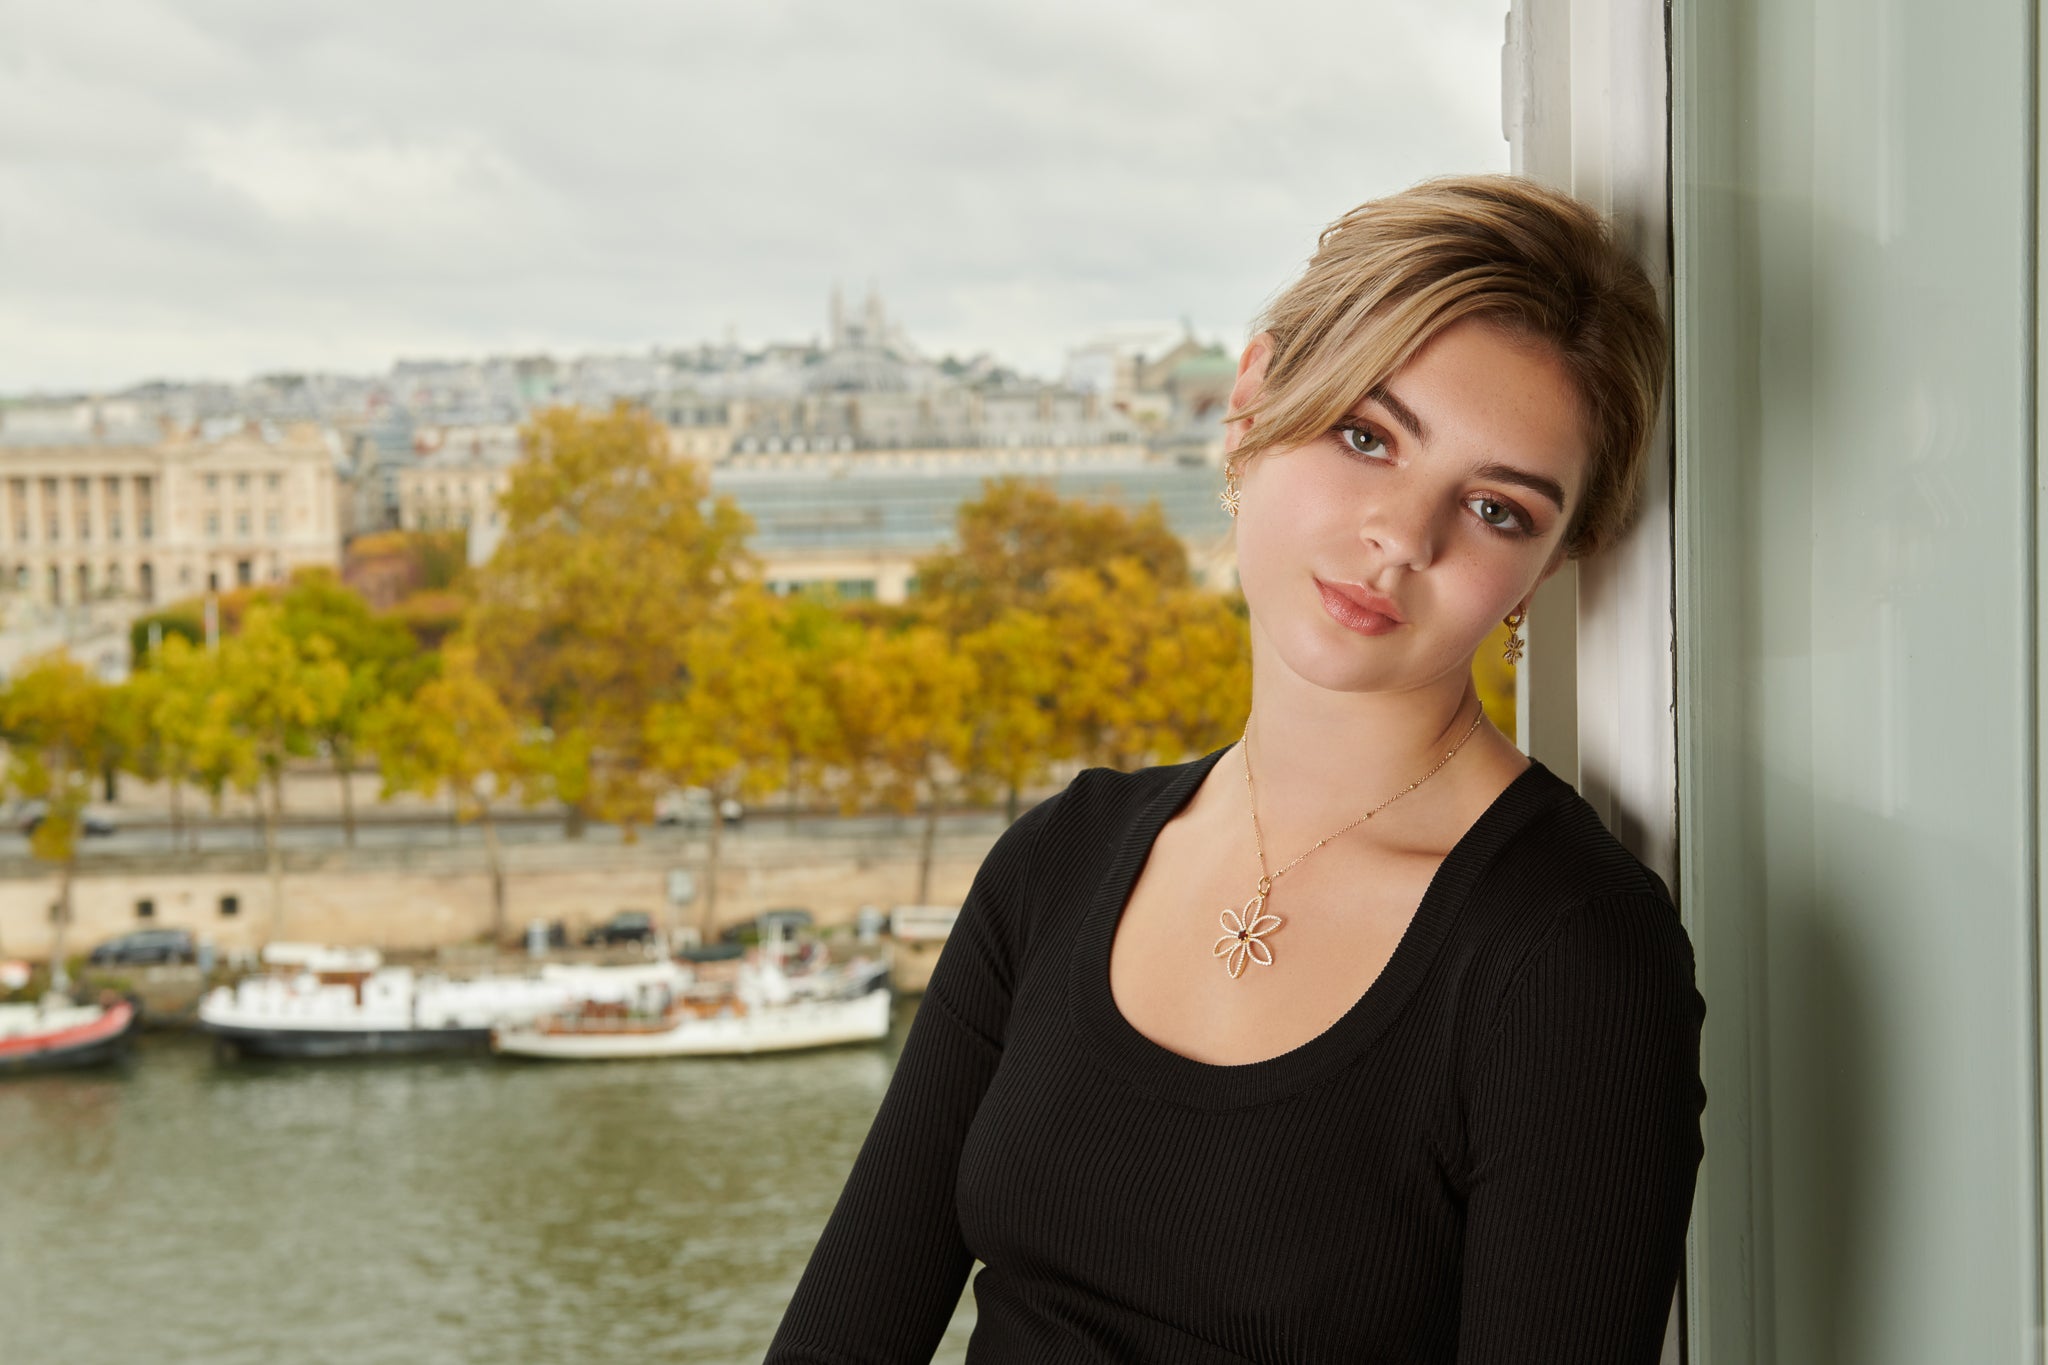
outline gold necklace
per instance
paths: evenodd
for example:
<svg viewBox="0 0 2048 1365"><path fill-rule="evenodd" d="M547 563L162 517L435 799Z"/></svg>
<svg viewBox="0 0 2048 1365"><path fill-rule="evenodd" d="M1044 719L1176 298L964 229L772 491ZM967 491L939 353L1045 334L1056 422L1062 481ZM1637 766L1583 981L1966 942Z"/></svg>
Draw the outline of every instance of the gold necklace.
<svg viewBox="0 0 2048 1365"><path fill-rule="evenodd" d="M1241 744L1254 836L1262 873L1254 895L1241 910L1226 907L1221 911L1220 923L1225 932L1215 943L1211 956L1225 958L1230 977L1237 980L1249 962L1272 966L1273 960L1270 948L1261 939L1283 923L1278 916L1265 911L1265 901L1275 881L1321 847L1364 822L1427 782L1459 752L1484 718L1483 706L1458 741L1422 776L1338 830L1320 840L1277 872L1267 873L1262 837L1256 814L1256 799L1249 758L1249 718Z"/></svg>

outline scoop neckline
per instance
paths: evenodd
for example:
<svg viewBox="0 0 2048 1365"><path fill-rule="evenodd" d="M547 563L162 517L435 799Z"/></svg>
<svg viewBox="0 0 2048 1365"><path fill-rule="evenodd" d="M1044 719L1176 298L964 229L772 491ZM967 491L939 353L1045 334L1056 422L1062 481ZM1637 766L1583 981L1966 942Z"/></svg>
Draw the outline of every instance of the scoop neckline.
<svg viewBox="0 0 2048 1365"><path fill-rule="evenodd" d="M1536 815L1571 789L1535 759L1513 779L1454 844L1431 879L1410 922L1378 976L1332 1025L1287 1052L1247 1063L1213 1064L1182 1055L1140 1032L1121 1012L1110 989L1109 967L1115 932L1140 872L1165 824L1184 807L1229 744L1173 770L1128 826L1090 900L1071 948L1068 990L1071 1021L1102 1063L1138 1089L1191 1108L1223 1110L1263 1103L1302 1089L1356 1060L1402 1009L1427 975L1472 888L1502 847Z"/></svg>

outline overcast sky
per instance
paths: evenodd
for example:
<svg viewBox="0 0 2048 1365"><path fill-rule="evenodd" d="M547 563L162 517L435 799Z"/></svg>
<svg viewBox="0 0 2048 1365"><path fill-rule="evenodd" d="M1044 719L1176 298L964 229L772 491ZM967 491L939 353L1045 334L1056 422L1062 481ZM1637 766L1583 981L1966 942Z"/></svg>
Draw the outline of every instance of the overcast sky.
<svg viewBox="0 0 2048 1365"><path fill-rule="evenodd" d="M1067 347L1118 327L1191 319L1202 333L1236 345L1262 302L1302 263L1320 226L1360 200L1438 172L1506 169L1497 105L1503 0L1035 0L1029 4L952 0L579 0L360 0L331 7L257 0L0 0L0 393L113 387L152 377L240 379L268 369L381 370L399 356L633 349L737 336L747 344L820 335L835 280L857 301L871 281L922 350L992 353L1035 372L1056 374Z"/></svg>

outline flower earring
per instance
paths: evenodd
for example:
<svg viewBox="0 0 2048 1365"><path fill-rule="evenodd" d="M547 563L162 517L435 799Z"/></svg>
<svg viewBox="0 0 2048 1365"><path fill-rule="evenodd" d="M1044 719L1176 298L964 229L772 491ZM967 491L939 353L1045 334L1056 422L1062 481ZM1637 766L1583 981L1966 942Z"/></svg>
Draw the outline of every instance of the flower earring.
<svg viewBox="0 0 2048 1365"><path fill-rule="evenodd" d="M1240 508L1240 488L1237 471L1233 469L1226 469L1225 489L1219 495L1219 501L1224 510L1233 518L1238 516Z"/></svg>
<svg viewBox="0 0 2048 1365"><path fill-rule="evenodd" d="M1511 665L1517 663L1523 654L1526 642L1519 633L1519 627L1526 619L1526 610L1518 609L1507 616L1503 622L1509 630L1503 651L1503 658Z"/></svg>

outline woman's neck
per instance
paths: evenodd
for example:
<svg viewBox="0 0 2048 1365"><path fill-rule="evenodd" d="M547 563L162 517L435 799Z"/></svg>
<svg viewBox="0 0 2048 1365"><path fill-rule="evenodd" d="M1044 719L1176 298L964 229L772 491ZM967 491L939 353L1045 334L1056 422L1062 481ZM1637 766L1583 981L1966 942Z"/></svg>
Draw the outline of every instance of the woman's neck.
<svg viewBox="0 0 2048 1365"><path fill-rule="evenodd" d="M1392 693L1344 693L1325 690L1277 666L1258 673L1247 731L1251 769L1256 786L1258 817L1270 841L1289 846L1321 837L1335 827L1395 795L1430 771L1469 731L1478 702L1469 677L1451 677L1434 686ZM1230 763L1242 781L1243 757L1232 754ZM1447 772L1431 780L1444 783Z"/></svg>

